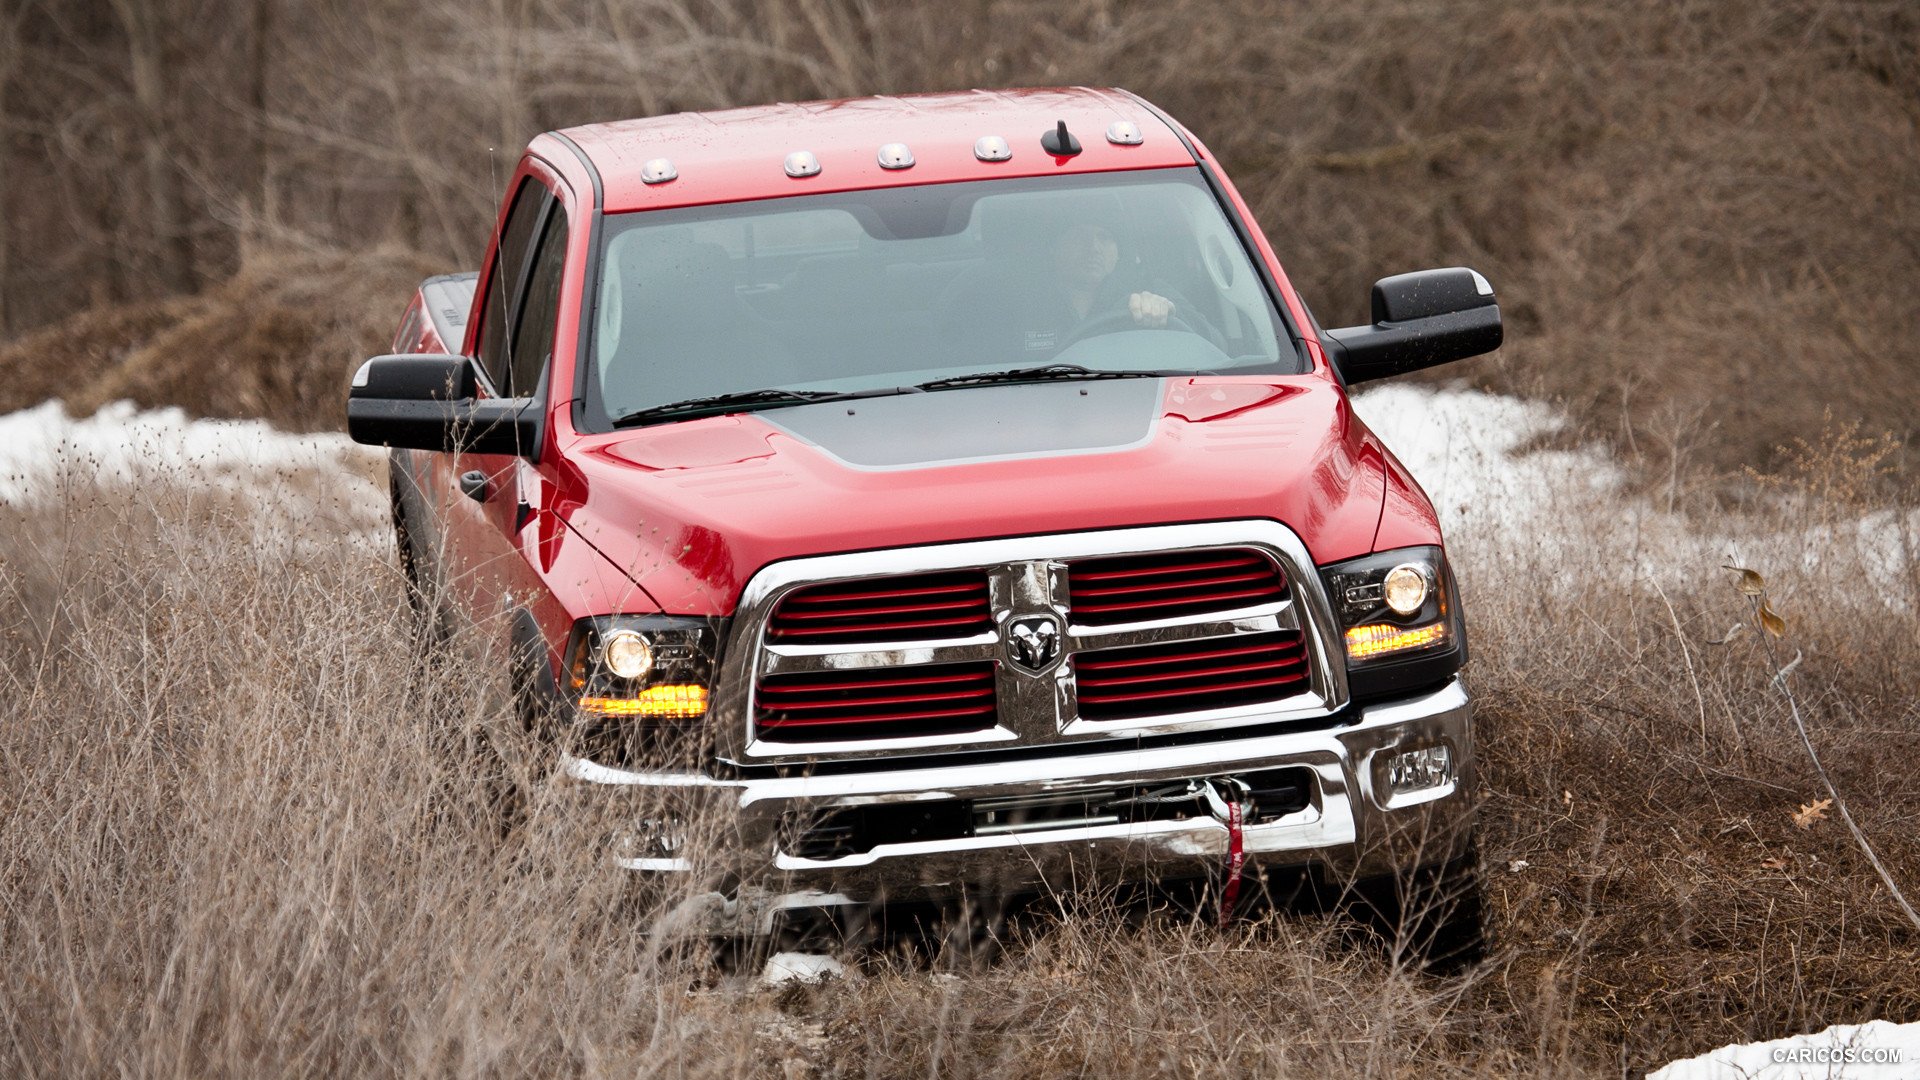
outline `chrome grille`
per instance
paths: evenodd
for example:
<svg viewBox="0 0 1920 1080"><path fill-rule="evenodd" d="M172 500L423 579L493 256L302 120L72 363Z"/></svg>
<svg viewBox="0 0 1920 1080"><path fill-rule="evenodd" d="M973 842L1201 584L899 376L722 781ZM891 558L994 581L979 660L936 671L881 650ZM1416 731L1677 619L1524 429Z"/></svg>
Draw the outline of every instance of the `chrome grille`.
<svg viewBox="0 0 1920 1080"><path fill-rule="evenodd" d="M767 567L750 583L734 620L715 716L738 721L722 734L722 753L743 760L889 755L936 748L1060 742L1173 729L1189 730L1330 716L1347 702L1335 622L1305 549L1291 532L1272 522L1246 521L1017 538L793 560Z"/></svg>

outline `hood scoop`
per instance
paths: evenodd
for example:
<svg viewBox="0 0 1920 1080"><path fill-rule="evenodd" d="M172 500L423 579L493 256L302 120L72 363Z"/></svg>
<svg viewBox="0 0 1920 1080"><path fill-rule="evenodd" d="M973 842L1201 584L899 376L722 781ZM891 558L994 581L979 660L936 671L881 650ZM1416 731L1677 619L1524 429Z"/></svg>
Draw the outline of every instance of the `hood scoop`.
<svg viewBox="0 0 1920 1080"><path fill-rule="evenodd" d="M854 468L868 470L912 469L1014 459L1114 452L1148 444L1160 415L1166 387L1159 377L1088 383L1027 384L977 387L868 399L853 403L826 403L762 412L757 418Z"/></svg>

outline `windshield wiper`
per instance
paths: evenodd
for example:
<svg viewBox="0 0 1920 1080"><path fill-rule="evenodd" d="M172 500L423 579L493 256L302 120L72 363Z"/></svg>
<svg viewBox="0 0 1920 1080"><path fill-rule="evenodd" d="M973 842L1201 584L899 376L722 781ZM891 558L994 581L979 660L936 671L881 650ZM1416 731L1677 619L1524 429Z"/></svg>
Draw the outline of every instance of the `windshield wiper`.
<svg viewBox="0 0 1920 1080"><path fill-rule="evenodd" d="M1125 370L1095 369L1073 364L1051 364L944 378L916 384L916 389L930 391L950 388L1020 382L1088 380L1130 378L1148 378L1207 375L1212 372L1193 370Z"/></svg>
<svg viewBox="0 0 1920 1080"><path fill-rule="evenodd" d="M882 387L850 392L765 388L683 400L626 413L612 420L614 428L634 426L671 417L681 418L788 405L796 405L920 392L917 387Z"/></svg>

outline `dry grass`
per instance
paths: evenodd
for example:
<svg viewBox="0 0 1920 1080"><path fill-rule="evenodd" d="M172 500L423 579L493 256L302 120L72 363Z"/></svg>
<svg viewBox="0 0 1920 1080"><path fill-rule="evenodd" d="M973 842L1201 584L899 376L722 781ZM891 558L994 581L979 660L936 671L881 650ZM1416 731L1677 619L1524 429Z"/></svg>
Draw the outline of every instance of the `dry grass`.
<svg viewBox="0 0 1920 1080"><path fill-rule="evenodd" d="M1566 570L1555 542L1607 543L1616 520L1569 495L1553 537L1500 540L1492 522L1454 537L1473 622L1486 766L1486 831L1496 957L1472 977L1447 981L1413 973L1333 916L1278 914L1223 934L1173 915L1141 919L1092 899L1015 927L995 957L914 962L890 951L858 954L852 983L773 991L713 967L704 951L664 947L649 934L674 896L639 897L600 846L615 820L528 781L529 819L503 840L493 801L501 763L472 751L474 732L507 723L494 680L477 677L460 641L436 645L409 617L386 541L338 524L365 522L365 508L319 500L297 543L261 543L258 502L166 485L107 491L76 478L58 512L1 507L0 799L0 1072L9 1075L1058 1075L1609 1076L1723 1043L1872 1018L1920 1020L1919 944L1836 821L1797 828L1791 813L1819 794L1749 630L1714 645L1749 614L1705 545L1662 539L1663 577L1597 564ZM1862 592L1840 546L1809 570L1785 554L1861 508L1836 504L1832 475L1872 473L1871 453L1841 429L1810 447L1767 504L1712 528L1746 537L1770 575L1818 744L1867 833L1910 892L1920 892L1913 771L1886 766L1919 752L1920 648L1914 613Z"/></svg>

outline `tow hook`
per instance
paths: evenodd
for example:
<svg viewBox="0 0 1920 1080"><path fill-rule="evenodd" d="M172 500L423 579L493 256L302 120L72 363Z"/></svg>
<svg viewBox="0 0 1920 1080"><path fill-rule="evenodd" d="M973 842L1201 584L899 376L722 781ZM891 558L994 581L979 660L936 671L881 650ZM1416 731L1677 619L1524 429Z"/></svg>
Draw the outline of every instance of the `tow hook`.
<svg viewBox="0 0 1920 1080"><path fill-rule="evenodd" d="M1251 790L1246 783L1235 778L1215 778L1204 782L1204 795L1210 811L1227 825L1229 837L1225 878L1222 887L1218 926L1224 930L1231 922L1238 902L1245 861L1243 837L1243 808L1250 802Z"/></svg>
<svg viewBox="0 0 1920 1080"><path fill-rule="evenodd" d="M1234 811L1233 807L1243 807L1251 802L1251 787L1239 778L1223 777L1191 782L1201 789L1195 793L1203 796L1211 813L1218 819L1225 822L1232 816L1240 816L1244 812Z"/></svg>
<svg viewBox="0 0 1920 1080"><path fill-rule="evenodd" d="M1252 802L1252 789L1246 782L1237 778L1224 777L1207 779L1193 779L1133 793L1105 804L1107 808L1202 804L1211 815L1225 823L1231 815L1230 807L1234 804L1249 806Z"/></svg>

